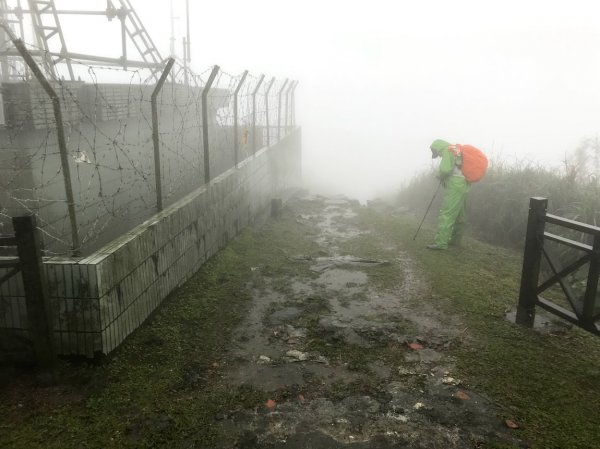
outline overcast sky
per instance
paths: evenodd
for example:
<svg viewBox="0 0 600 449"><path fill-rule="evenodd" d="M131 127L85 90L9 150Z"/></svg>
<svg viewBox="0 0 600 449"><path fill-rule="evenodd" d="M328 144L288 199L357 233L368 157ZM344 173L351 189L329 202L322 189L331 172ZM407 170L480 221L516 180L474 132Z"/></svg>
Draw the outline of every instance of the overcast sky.
<svg viewBox="0 0 600 449"><path fill-rule="evenodd" d="M199 73L215 63L232 75L247 69L254 74L299 79L297 120L303 128L304 173L307 180L363 200L407 181L417 172L431 166L428 144L436 138L479 146L495 159L533 161L556 167L584 138L600 133L600 2L576 0L562 1L380 0L361 1L343 0L228 0L210 1L190 0L193 68ZM130 0L163 54L168 55L170 34L170 0ZM105 17L90 18L100 31L90 31L85 53L95 46L106 46L110 39L102 34L110 29ZM185 0L174 0L178 52L185 32ZM82 0L55 0L60 8L82 8ZM106 5L104 0L89 0L85 3L102 11ZM113 22L117 44L114 56L119 57L118 24Z"/></svg>

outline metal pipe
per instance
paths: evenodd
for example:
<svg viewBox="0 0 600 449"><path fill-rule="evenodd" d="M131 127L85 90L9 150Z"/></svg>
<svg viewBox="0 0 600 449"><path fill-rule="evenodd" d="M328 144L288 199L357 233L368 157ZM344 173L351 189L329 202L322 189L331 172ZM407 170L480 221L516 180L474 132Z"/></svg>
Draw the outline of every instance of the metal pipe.
<svg viewBox="0 0 600 449"><path fill-rule="evenodd" d="M189 80L189 73L188 64L189 60L187 56L187 46L186 39L184 36L183 41L183 51L184 59L183 57L184 67L184 83L187 87L188 86L190 85Z"/></svg>
<svg viewBox="0 0 600 449"><path fill-rule="evenodd" d="M239 153L238 128L238 95L240 90L242 86L245 81L248 74L248 70L245 70L242 75L241 79L236 88L234 94L234 161L235 167L237 167L239 158L238 151Z"/></svg>
<svg viewBox="0 0 600 449"><path fill-rule="evenodd" d="M0 66L2 74L2 82L7 82L10 78L10 67L8 63L8 56L0 56ZM0 42L4 50L6 49L6 33L3 27L0 27ZM7 2L3 1L0 4L3 4L4 7ZM2 117L2 123L4 123L4 117Z"/></svg>
<svg viewBox="0 0 600 449"><path fill-rule="evenodd" d="M267 147L271 146L270 145L270 138L269 119L269 113L268 98L270 90L275 81L275 77L273 77L267 87L265 94L266 119Z"/></svg>
<svg viewBox="0 0 600 449"><path fill-rule="evenodd" d="M289 99L289 95L291 90L295 84L296 83L293 79L285 93L285 116L284 125L285 133L287 136L288 130L288 117Z"/></svg>
<svg viewBox="0 0 600 449"><path fill-rule="evenodd" d="M415 240L425 220L436 197L441 185L443 185L442 184L441 180L438 184L433 196L419 225L417 229L413 238L413 242Z"/></svg>
<svg viewBox="0 0 600 449"><path fill-rule="evenodd" d="M299 83L298 79L295 83L291 93L291 126L295 128L296 123L295 110L295 91Z"/></svg>
<svg viewBox="0 0 600 449"><path fill-rule="evenodd" d="M121 27L122 49L122 65L124 70L128 69L127 68L127 33L125 21L125 16L121 15L119 17L121 23Z"/></svg>
<svg viewBox="0 0 600 449"><path fill-rule="evenodd" d="M60 105L60 100L57 94L43 74L39 67L27 50L21 39L14 39L13 43L43 88L52 100L53 107L56 124L58 143L60 154L68 211L70 221L72 240L72 246L71 250L73 255L78 255L80 251L80 242L77 225L74 197L72 188L67 146L64 131L62 113ZM9 36L14 35L7 30Z"/></svg>
<svg viewBox="0 0 600 449"><path fill-rule="evenodd" d="M108 12L104 11L91 11L69 10L56 10L56 14L75 15L101 15L106 16ZM16 15L24 13L28 13L28 14L33 12L32 10L24 9L18 9L16 8L11 10L4 10L3 13L6 14L14 14ZM55 12L48 10L40 10L38 14L52 14Z"/></svg>
<svg viewBox="0 0 600 449"><path fill-rule="evenodd" d="M17 15L19 22L20 37L21 36L25 36L25 30L23 18L23 14L19 12ZM17 7L20 11L21 9L21 0L17 0Z"/></svg>
<svg viewBox="0 0 600 449"><path fill-rule="evenodd" d="M281 99L283 91L288 83L288 79L286 78L279 92L278 99L278 116L277 137L277 141L279 142L281 138L281 108L282 99Z"/></svg>
<svg viewBox="0 0 600 449"><path fill-rule="evenodd" d="M189 11L189 0L186 0L186 25L187 31L186 35L187 55L188 59L187 62L191 62L191 55L190 51L191 47L190 28Z"/></svg>
<svg viewBox="0 0 600 449"><path fill-rule="evenodd" d="M160 161L159 123L158 116L157 97L161 90L167 77L169 74L175 62L175 58L169 58L165 68L155 87L151 96L152 120L152 128L154 151L155 175L155 179L157 202L157 211L159 212L163 209L162 196L162 185Z"/></svg>
<svg viewBox="0 0 600 449"><path fill-rule="evenodd" d="M80 61L90 64L123 66L123 62L121 58L113 58L74 53L69 52L64 54L53 52L48 52L40 50L31 50L30 55L42 57L46 55ZM162 62L157 63L141 61L128 61L128 67L143 68L162 68ZM6 51L0 52L0 56L20 56L19 51L9 49Z"/></svg>
<svg viewBox="0 0 600 449"><path fill-rule="evenodd" d="M253 114L252 144L253 155L256 153L256 95L265 77L263 73L260 77L258 82L253 92L252 96Z"/></svg>
<svg viewBox="0 0 600 449"><path fill-rule="evenodd" d="M217 64L213 68L208 80L202 91L202 112L203 134L204 162L204 167L205 183L210 182L210 162L209 151L208 128L208 113L207 96L220 68Z"/></svg>

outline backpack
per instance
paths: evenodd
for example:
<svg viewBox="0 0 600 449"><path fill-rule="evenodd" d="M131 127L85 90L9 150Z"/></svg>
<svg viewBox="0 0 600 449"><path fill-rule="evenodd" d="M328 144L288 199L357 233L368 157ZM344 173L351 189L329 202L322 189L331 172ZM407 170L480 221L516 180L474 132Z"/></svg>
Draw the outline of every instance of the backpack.
<svg viewBox="0 0 600 449"><path fill-rule="evenodd" d="M484 153L476 147L469 145L464 145L456 144L452 150L455 155L461 155L462 161L461 170L467 182L471 183L479 181L484 176L488 166L488 160Z"/></svg>

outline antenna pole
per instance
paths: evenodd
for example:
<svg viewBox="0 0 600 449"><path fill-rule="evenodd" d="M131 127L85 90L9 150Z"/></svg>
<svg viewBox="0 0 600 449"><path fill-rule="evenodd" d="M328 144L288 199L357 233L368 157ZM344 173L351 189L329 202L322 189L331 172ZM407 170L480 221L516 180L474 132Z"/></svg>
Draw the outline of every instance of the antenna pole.
<svg viewBox="0 0 600 449"><path fill-rule="evenodd" d="M171 57L175 57L175 42L174 19L173 0L171 0L170 2L170 6L171 28L170 49L170 55Z"/></svg>
<svg viewBox="0 0 600 449"><path fill-rule="evenodd" d="M187 49L187 61L191 63L191 56L190 49L191 45L190 32L190 25L189 4L189 0L186 0L186 14L187 34L187 39L186 43Z"/></svg>

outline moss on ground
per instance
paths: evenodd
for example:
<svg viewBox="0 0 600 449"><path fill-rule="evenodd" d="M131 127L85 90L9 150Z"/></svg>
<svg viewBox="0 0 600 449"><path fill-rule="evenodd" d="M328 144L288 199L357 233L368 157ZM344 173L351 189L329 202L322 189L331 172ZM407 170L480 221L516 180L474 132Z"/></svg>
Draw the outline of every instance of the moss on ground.
<svg viewBox="0 0 600 449"><path fill-rule="evenodd" d="M224 410L262 406L268 398L265 392L246 386L234 389L221 383L222 358L230 342L232 330L242 321L249 304L249 287L261 288L261 276L254 276L253 268L279 279L297 276L311 277L306 264L296 264L282 268L290 255L317 253L318 248L293 214L287 213L279 220L270 222L261 228L246 230L214 257L189 281L165 300L159 309L108 358L95 365L62 360L59 367L61 380L59 385L45 388L38 386L33 376L22 375L18 384L0 390L0 448L40 448L55 449L78 448L210 447L225 437L215 424L215 417ZM276 287L285 292L289 288L280 282Z"/></svg>
<svg viewBox="0 0 600 449"><path fill-rule="evenodd" d="M485 244L468 238L463 248L451 248L444 252L429 251L424 247L433 237L432 232L425 228L415 242L413 238L418 222L408 216L395 217L364 209L359 220L401 245L418 262L433 288L437 305L453 314L458 314L466 325L470 336L469 343L454 350L460 375L473 388L479 389L510 410L510 419L519 422L521 437L531 442L534 448L552 448L587 449L598 446L600 432L600 338L576 328L555 333L543 332L514 325L505 319L505 313L517 305L522 257L520 253Z"/></svg>
<svg viewBox="0 0 600 449"><path fill-rule="evenodd" d="M0 448L86 448L215 447L227 440L222 426L215 426L215 420L226 411L262 406L273 394L247 385L232 388L221 381L233 329L243 321L249 305L250 289L266 289L262 274L276 280L270 287L291 298L295 297L286 278L315 278L307 263L286 263L292 255L320 256L312 230L294 210L287 210L279 220L270 222L261 229L246 230L204 266L185 286L174 293L110 358L95 365L61 361L62 382L56 387L38 387L32 377L24 376L9 389L0 389ZM520 254L468 240L465 248L431 253L423 248L432 235L426 228L415 242L413 238L417 223L408 217L396 217L365 208L356 208L359 215L352 220L361 229L379 234L379 241L370 233L360 234L339 247L344 253L367 258L391 259L388 265L367 268L369 284L383 289L399 283L400 266L394 261L395 249L382 249L381 238L410 253L430 281L437 307L460 317L470 338L463 345L451 349L462 379L468 387L482 392L506 409L506 416L522 425L518 434L536 448L588 449L598 446L600 431L600 339L575 328L558 334L543 333L515 326L504 319L505 310L516 307L521 263ZM347 366L360 378L351 382L336 382L322 391L334 401L358 392L375 397L384 393L377 390L378 382L368 374L369 364L378 360L397 367L403 360L402 351L392 346L366 348L330 340L330 336L315 333L317 317L328 309L328 298L319 292L306 301L302 324L311 331L309 349ZM318 212L316 202L299 202L298 210L305 215ZM272 399L294 398L296 391L282 390ZM510 447L491 444L485 447L500 449Z"/></svg>

